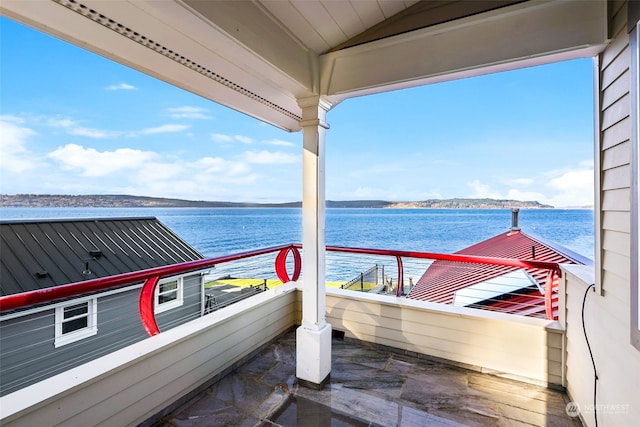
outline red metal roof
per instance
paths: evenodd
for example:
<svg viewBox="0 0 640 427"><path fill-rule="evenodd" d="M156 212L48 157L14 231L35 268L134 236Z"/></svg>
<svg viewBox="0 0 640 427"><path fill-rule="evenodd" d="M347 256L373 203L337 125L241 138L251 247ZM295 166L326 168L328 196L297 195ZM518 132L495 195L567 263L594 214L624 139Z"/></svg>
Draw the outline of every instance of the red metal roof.
<svg viewBox="0 0 640 427"><path fill-rule="evenodd" d="M473 285L478 284L517 270L517 267L474 264L436 260L425 272L408 295L407 298L425 301L452 304L455 292ZM537 239L533 238L518 230L511 230L456 252L458 254L527 260L546 261L559 263L584 264L580 256L573 256L568 249L565 253ZM498 299L487 300L473 305L474 307L509 313L513 313L537 317L545 317L545 305L544 296L540 290L544 288L549 271L542 269L530 268L525 271L538 283L538 289L528 288L503 295ZM552 296L554 318L557 314L557 291Z"/></svg>

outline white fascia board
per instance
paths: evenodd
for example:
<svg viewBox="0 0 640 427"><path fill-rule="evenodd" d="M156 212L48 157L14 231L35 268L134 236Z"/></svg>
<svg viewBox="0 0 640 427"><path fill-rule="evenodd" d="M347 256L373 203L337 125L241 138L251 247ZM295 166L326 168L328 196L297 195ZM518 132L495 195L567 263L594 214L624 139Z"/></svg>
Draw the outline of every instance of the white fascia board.
<svg viewBox="0 0 640 427"><path fill-rule="evenodd" d="M454 292L453 305L462 307L471 305L483 301L490 300L505 294L512 293L531 286L538 286L537 282L530 277L525 270L520 269L489 280L478 283Z"/></svg>
<svg viewBox="0 0 640 427"><path fill-rule="evenodd" d="M442 24L320 56L321 82L321 93L338 102L346 98L468 77L564 60L594 56L602 50L607 42L607 3L603 0L585 2L581 1L529 1L482 14Z"/></svg>
<svg viewBox="0 0 640 427"><path fill-rule="evenodd" d="M53 1L36 1L4 0L0 5L0 13L10 18L171 84L288 131L299 131L298 119L281 113L268 105L207 77L86 17ZM295 97L268 79L268 74L259 72L268 69L249 62L231 63L229 51L243 49L209 25L206 34L202 32L202 21L181 4L174 2L129 2L125 1L109 2L90 0L82 3L107 17L201 65L296 115L301 114ZM172 16L182 27L169 26L162 20ZM148 13L142 6L162 12L160 18ZM207 40L207 44L197 43L196 39ZM214 52L212 39L219 47ZM195 34L187 32L190 24ZM248 54L244 58L257 59ZM269 65L259 61L260 65Z"/></svg>

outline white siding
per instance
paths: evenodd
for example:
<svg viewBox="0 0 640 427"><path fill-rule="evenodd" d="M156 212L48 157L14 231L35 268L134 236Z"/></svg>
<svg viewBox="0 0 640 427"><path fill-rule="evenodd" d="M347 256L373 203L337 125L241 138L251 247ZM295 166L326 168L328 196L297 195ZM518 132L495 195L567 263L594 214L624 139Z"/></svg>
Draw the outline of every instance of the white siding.
<svg viewBox="0 0 640 427"><path fill-rule="evenodd" d="M125 348L3 397L0 423L4 426L42 426L46 425L105 426L137 425L176 401L295 325L296 317L297 293L290 287L286 293L283 288L268 291Z"/></svg>
<svg viewBox="0 0 640 427"><path fill-rule="evenodd" d="M630 62L629 39L626 29L626 2L611 2L614 40L600 57L599 89L600 127L596 140L598 172L596 213L599 217L597 232L596 265L600 267L596 275L602 294L590 291L586 293L584 325L593 353L599 379L597 387L598 425L623 426L635 425L640 417L640 352L630 345L630 254L631 118L629 66ZM582 409L581 419L588 426L596 426L593 410L594 373L583 330L582 303L589 284L569 273L566 282L565 294L566 344L566 386L571 399L578 403Z"/></svg>
<svg viewBox="0 0 640 427"><path fill-rule="evenodd" d="M513 378L537 384L552 385L562 385L563 331L557 326L557 322L451 306L334 289L327 289L327 320L334 330L344 331L346 336L403 350L411 354L415 353L447 360L469 368Z"/></svg>

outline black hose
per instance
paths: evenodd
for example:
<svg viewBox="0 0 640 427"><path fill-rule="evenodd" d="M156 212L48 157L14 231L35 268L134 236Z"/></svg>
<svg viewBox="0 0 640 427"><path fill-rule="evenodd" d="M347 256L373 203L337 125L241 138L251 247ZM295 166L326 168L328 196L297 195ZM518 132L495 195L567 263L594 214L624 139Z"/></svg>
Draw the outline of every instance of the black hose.
<svg viewBox="0 0 640 427"><path fill-rule="evenodd" d="M589 341L587 335L585 324L585 316L584 318L585 310L585 305L588 292L591 288L595 288L595 284L590 284L587 288L584 294L582 305L582 325L586 343L588 348L592 363L594 374L593 406L595 425L597 427L598 425L596 399L597 385L598 377L595 362Z"/></svg>

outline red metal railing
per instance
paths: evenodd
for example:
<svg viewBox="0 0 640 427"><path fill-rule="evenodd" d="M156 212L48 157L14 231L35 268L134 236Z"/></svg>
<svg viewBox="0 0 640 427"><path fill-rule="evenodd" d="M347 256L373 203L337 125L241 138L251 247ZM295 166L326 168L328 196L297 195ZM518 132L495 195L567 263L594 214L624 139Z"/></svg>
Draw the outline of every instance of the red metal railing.
<svg viewBox="0 0 640 427"><path fill-rule="evenodd" d="M301 270L300 244L288 244L263 249L160 267L64 285L12 295L0 297L0 313L21 308L133 284L143 282L139 300L139 308L142 324L150 336L160 333L154 316L154 294L156 285L161 277L175 275L209 268L215 265L271 253L278 252L275 261L275 273L283 283L298 280ZM397 296L401 295L404 283L402 258L412 258L450 261L477 264L484 264L525 268L545 269L549 271L545 293L545 306L548 319L553 319L552 304L552 292L557 283L561 273L557 263L531 260L523 260L422 252L328 246L325 249L330 252L388 256L395 257L398 267L398 285ZM293 272L290 277L287 271L287 260L290 253L293 257Z"/></svg>
<svg viewBox="0 0 640 427"><path fill-rule="evenodd" d="M558 285L561 274L560 268L558 263L543 261L500 258L453 254L446 254L422 252L377 249L363 248L354 248L334 246L327 246L326 251L360 254L388 256L392 256L396 258L398 266L398 274L396 295L401 296L404 283L402 257L411 258L448 261L477 264L505 266L529 269L533 268L547 270L548 274L545 285L545 296L544 294L546 318L554 320L554 316L552 304L552 298L553 292L557 290ZM292 245L297 248L301 248L301 245Z"/></svg>
<svg viewBox="0 0 640 427"><path fill-rule="evenodd" d="M161 277L175 275L209 268L215 265L271 253L278 252L275 262L275 270L278 277L283 283L297 280L301 270L300 256L297 248L292 245L282 245L274 247L240 253L219 257L193 261L127 273L43 289L0 297L0 313L21 308L67 298L74 297L98 291L102 291L136 283L144 282L139 299L139 310L142 323L150 337L159 333L154 314L154 294L156 285ZM289 252L293 252L294 262L294 270L291 278L286 271L286 262Z"/></svg>

